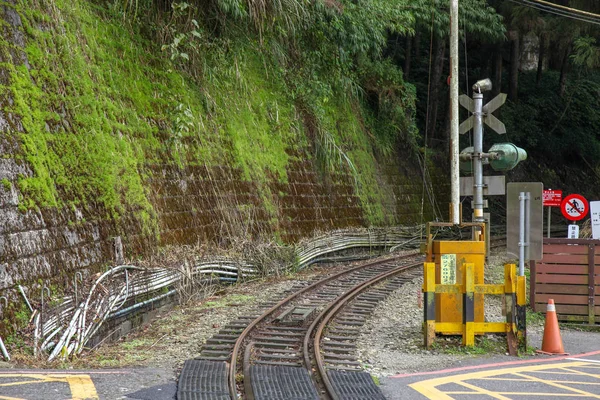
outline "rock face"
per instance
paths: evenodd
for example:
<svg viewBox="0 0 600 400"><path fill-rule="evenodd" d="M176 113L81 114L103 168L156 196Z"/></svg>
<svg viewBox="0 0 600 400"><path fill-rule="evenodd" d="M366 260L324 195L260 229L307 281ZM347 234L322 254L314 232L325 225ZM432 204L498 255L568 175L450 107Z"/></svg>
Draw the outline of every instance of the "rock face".
<svg viewBox="0 0 600 400"><path fill-rule="evenodd" d="M345 167L326 170L316 160L310 138L293 148L285 148L287 161L283 178L267 171L262 183L250 178L237 161L225 158L204 162L196 156L202 150L194 137L186 136L173 146L160 146L174 137L167 135L170 113L159 110L165 103L157 103L136 111L137 104L131 105L134 115L129 122L110 116L110 110L93 104L99 92L128 67L102 64L104 54L84 54L83 61L100 68L86 70L95 86L87 97L78 92L77 81L86 77L70 75L58 69L68 67L69 56L61 58L62 66L44 64L46 54L74 51L62 42L62 35L75 35L83 48L103 42L107 37L90 38L75 30L85 23L85 17L72 15L77 5L59 15L58 6L35 2L42 10L36 14L18 0L11 0L0 6L1 33L0 54L0 105L0 290L43 279L64 277L67 282L75 270L105 265L122 259L120 242L126 258L150 253L159 246L210 242L227 247L235 237L259 238L276 236L283 242L291 243L314 232L351 227L421 222L422 197L425 193L421 173L401 150L394 156L379 161L373 151L355 171ZM99 114L114 126L108 130L117 147L104 146L98 154L92 152L90 143L98 137L95 129L78 110L85 107ZM84 179L78 188L71 182L94 170L94 157L108 155L115 159L114 183L108 183ZM107 186L121 203L108 207L105 193L93 186ZM107 103L116 114L125 101L110 103L121 94L110 90ZM283 113L267 104L267 113L277 122ZM149 127L147 133L127 126L133 121ZM183 136L189 127L205 124L202 118L183 126ZM150 98L156 100L160 86L147 89ZM116 164L126 157L132 157L127 170ZM131 50L117 46L117 55L124 57ZM238 145L233 139L223 144L230 151ZM425 214L432 214L431 200L425 200ZM369 208L377 207L378 218L369 218ZM45 103L40 100L49 93L54 100ZM82 148L73 158L72 148L76 144ZM104 21L93 17L95 29ZM70 96L80 96L74 104L67 101ZM188 151L183 158L177 154L183 147ZM93 75L103 68L106 75ZM46 199L46 203L31 200L36 198ZM65 25L55 26L63 17ZM40 128L34 137L32 127ZM433 181L444 179L434 174ZM134 134L122 133L131 128ZM183 124L178 116L174 123Z"/></svg>

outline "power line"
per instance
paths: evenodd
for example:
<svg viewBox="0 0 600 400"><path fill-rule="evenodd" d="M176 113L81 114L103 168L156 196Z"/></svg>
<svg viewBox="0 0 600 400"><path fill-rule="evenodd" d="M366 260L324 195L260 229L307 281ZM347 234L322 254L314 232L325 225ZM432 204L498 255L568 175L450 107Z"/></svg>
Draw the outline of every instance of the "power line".
<svg viewBox="0 0 600 400"><path fill-rule="evenodd" d="M553 3L543 0L531 0L529 1L537 4L552 8L563 10L563 11L578 14L585 17L594 18L599 18L600 16L599 14L595 14L590 12L569 7L558 4Z"/></svg>
<svg viewBox="0 0 600 400"><path fill-rule="evenodd" d="M562 6L565 10L560 8L547 5L552 3L542 2L545 4L541 4L539 0L507 0L517 4L529 7L536 9L540 11L547 12L556 15L593 24L600 25L600 15L596 14L589 13L579 10L583 14L572 12L567 10L576 10L574 9Z"/></svg>

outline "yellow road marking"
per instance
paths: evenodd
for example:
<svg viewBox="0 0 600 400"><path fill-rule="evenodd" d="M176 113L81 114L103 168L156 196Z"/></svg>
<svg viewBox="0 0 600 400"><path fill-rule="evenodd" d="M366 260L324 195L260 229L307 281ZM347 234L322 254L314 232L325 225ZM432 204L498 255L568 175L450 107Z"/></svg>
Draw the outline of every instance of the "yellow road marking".
<svg viewBox="0 0 600 400"><path fill-rule="evenodd" d="M12 382L0 384L0 387L5 386L15 386L28 384L41 383L48 382L52 382L52 380L32 380L28 381L22 381Z"/></svg>
<svg viewBox="0 0 600 400"><path fill-rule="evenodd" d="M69 384L72 396L72 400L86 400L99 399L94 385L89 375L72 375L65 378Z"/></svg>
<svg viewBox="0 0 600 400"><path fill-rule="evenodd" d="M437 386L452 383L461 385L469 388L473 387L477 388L477 393L483 393L483 389L464 381L481 379L490 380L494 380L494 376L511 374L520 377L515 379L506 378L506 376L497 380L516 381L534 381L543 383L564 389L572 393L557 394L555 393L523 393L491 392L485 391L485 394L501 399L504 399L503 395L524 395L578 397L586 396L600 399L600 396L557 383L554 381L546 380L522 374L526 372L547 373L552 373L548 370L560 370L553 373L562 373L562 369L567 368L590 366L585 362L571 362L567 363L536 365L481 371L459 375L448 376L426 380L409 384L409 386L429 399L452 399L449 394L465 394L461 392L444 391L437 389ZM577 384L580 382L574 382L568 381L567 384ZM579 375L586 375L584 372Z"/></svg>
<svg viewBox="0 0 600 400"><path fill-rule="evenodd" d="M475 392L479 394L483 394L500 400L510 400L510 399L495 392L490 391L471 384L462 381L460 382L456 382L459 384L475 391Z"/></svg>
<svg viewBox="0 0 600 400"><path fill-rule="evenodd" d="M4 396L0 395L0 400L25 400L27 399L16 398Z"/></svg>
<svg viewBox="0 0 600 400"><path fill-rule="evenodd" d="M580 375L583 375L591 377L598 379L600 379L600 375L598 374L593 374L582 371L578 371L578 370L575 371L571 369L567 368L563 368L561 369L567 371L572 372L576 372Z"/></svg>
<svg viewBox="0 0 600 400"><path fill-rule="evenodd" d="M551 380L546 380L532 376L517 372L515 375L530 378L533 382L538 382L568 391L574 392L576 393L585 395L600 399L600 396L590 393L577 389L564 385L558 384ZM577 382L573 382L574 384Z"/></svg>
<svg viewBox="0 0 600 400"><path fill-rule="evenodd" d="M0 384L0 387L5 387L32 384L37 384L55 382L64 383L68 384L71 392L72 400L97 400L99 398L92 380L89 375L81 374L0 374L0 380L3 378L29 378L33 380L10 382ZM0 400L24 400L20 399L0 396Z"/></svg>

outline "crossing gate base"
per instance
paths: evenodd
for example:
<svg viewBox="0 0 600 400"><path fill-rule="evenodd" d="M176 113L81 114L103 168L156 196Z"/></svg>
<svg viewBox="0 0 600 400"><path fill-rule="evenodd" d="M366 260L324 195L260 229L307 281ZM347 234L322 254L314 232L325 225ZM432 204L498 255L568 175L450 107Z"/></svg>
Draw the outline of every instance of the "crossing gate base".
<svg viewBox="0 0 600 400"><path fill-rule="evenodd" d="M425 346L429 348L435 340L436 333L442 333L461 334L463 346L474 346L474 340L475 334L493 333L503 333L511 335L517 338L524 338L524 329L518 329L524 327L524 323L517 324L517 309L524 309L526 299L525 294L525 276L516 277L516 264L505 264L505 284L491 284L475 283L475 267L473 263L465 263L463 272L462 281L455 284L436 284L436 264L431 262L424 262L424 281L423 285L424 299L424 331ZM483 306L483 295L501 295L505 296L506 312L506 322L484 322L475 320L475 300L479 294ZM441 294L450 294L462 298L462 321L440 322L436 317L437 297Z"/></svg>

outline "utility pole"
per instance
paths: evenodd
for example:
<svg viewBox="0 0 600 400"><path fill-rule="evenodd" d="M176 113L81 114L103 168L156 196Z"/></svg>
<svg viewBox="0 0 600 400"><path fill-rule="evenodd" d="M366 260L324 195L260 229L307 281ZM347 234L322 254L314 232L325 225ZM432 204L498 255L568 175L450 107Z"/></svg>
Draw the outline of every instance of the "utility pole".
<svg viewBox="0 0 600 400"><path fill-rule="evenodd" d="M450 109L451 118L450 125L450 146L451 180L451 222L455 225L460 224L460 191L459 168L459 126L458 111L459 107L458 86L458 0L450 0Z"/></svg>

